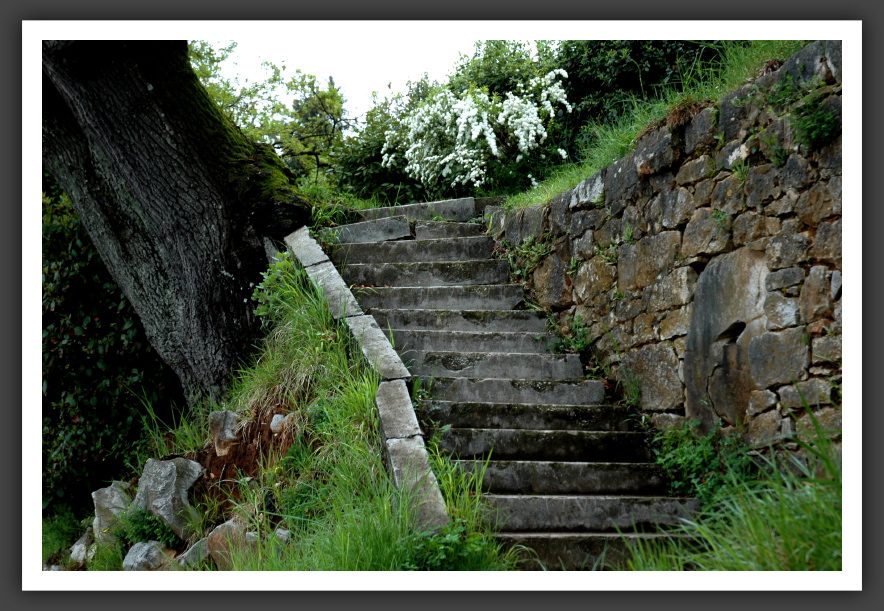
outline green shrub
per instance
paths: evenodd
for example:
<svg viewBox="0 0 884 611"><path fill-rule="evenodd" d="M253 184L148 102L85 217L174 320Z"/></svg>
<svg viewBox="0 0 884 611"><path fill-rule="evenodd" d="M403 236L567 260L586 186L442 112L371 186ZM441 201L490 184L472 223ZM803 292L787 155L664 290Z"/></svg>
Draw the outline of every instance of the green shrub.
<svg viewBox="0 0 884 611"><path fill-rule="evenodd" d="M112 279L68 199L48 177L49 195L43 195L42 254L42 477L44 510L51 513L53 504L63 502L78 513L91 507L91 492L124 472L142 435L137 392L144 394L161 411L167 408L171 397L180 397L180 385L149 344L134 309Z"/></svg>
<svg viewBox="0 0 884 611"><path fill-rule="evenodd" d="M511 40L481 40L475 42L473 56L462 55L447 83L448 89L458 94L472 89L482 89L493 95L504 96L515 89L528 78L539 76L555 68L554 61L555 48L550 41L539 40L535 42L537 49L537 57L533 56L531 47L525 41Z"/></svg>
<svg viewBox="0 0 884 611"><path fill-rule="evenodd" d="M701 510L695 518L680 525L673 532L684 537L676 539L639 542L633 547L625 568L629 570L781 571L790 570L842 571L842 472L840 452L831 437L841 431L824 431L814 419L814 429L786 440L797 444L801 452L787 456L771 454L751 476L739 468L726 468L721 478L722 483L716 499Z"/></svg>
<svg viewBox="0 0 884 611"><path fill-rule="evenodd" d="M381 202L388 205L413 203L428 197L420 183L405 173L405 162L401 158L389 164L383 164L383 151L387 131L401 129L401 118L415 101L398 93L391 98L380 99L375 97L373 106L367 113L364 121L353 134L347 135L343 140L333 164L334 179L339 187L359 198Z"/></svg>
<svg viewBox="0 0 884 611"><path fill-rule="evenodd" d="M330 185L317 182L310 182L301 180L298 186L298 195L311 206L311 218L310 227L315 230L324 227L343 225L362 220L358 213L356 208L364 208L366 204Z"/></svg>
<svg viewBox="0 0 884 611"><path fill-rule="evenodd" d="M714 41L668 41L567 40L561 42L557 51L556 66L565 69L569 76L565 86L568 97L576 106L573 115L562 117L561 126L563 138L571 155L576 157L581 149L590 143L590 133L582 129L589 122L612 123L632 110L635 98L648 100L659 93L661 88L680 85L702 66L710 64L720 57L722 48Z"/></svg>
<svg viewBox="0 0 884 611"><path fill-rule="evenodd" d="M49 563L64 564L69 558L70 548L82 534L84 530L82 522L76 518L70 508L64 505L56 505L55 514L49 518L42 518L42 560L44 564Z"/></svg>
<svg viewBox="0 0 884 611"><path fill-rule="evenodd" d="M552 253L553 247L549 235L545 234L538 239L533 236L529 236L520 245L514 245L504 238L495 252L495 256L508 259L510 271L513 282L526 283L536 268Z"/></svg>
<svg viewBox="0 0 884 611"><path fill-rule="evenodd" d="M764 95L763 101L777 111L791 110L790 123L795 133L796 142L811 148L819 148L828 144L841 133L841 118L834 109L826 107L827 91L822 80L803 85L796 84L792 76L787 74L774 84ZM756 91L750 97L759 98L763 93Z"/></svg>
<svg viewBox="0 0 884 611"><path fill-rule="evenodd" d="M820 148L832 142L841 132L841 120L835 111L824 105L825 97L820 94L812 94L801 107L794 111L794 117L791 122L795 132L797 142L811 148Z"/></svg>
<svg viewBox="0 0 884 611"><path fill-rule="evenodd" d="M114 526L112 534L124 545L128 547L140 542L157 541L169 548L174 548L181 544L181 540L167 524L144 509L140 508L129 508L118 516L119 520Z"/></svg>
<svg viewBox="0 0 884 611"><path fill-rule="evenodd" d="M568 321L567 326L567 330L559 336L553 346L553 350L558 353L575 353L581 355L581 360L589 356L589 352L594 342L589 336L590 327L580 315L573 315Z"/></svg>
<svg viewBox="0 0 884 611"><path fill-rule="evenodd" d="M720 432L720 422L706 436L699 433L700 420L693 420L683 427L670 429L656 434L653 441L657 464L663 468L670 480L670 492L681 496L696 497L704 503L710 503L724 485L728 474L746 475L753 464L751 459L735 434L723 437Z"/></svg>
<svg viewBox="0 0 884 611"><path fill-rule="evenodd" d="M398 545L407 559L395 570L416 571L456 571L505 570L511 568L501 563L499 545L486 533L471 531L464 520L455 520L435 534L426 532L411 535L399 541Z"/></svg>

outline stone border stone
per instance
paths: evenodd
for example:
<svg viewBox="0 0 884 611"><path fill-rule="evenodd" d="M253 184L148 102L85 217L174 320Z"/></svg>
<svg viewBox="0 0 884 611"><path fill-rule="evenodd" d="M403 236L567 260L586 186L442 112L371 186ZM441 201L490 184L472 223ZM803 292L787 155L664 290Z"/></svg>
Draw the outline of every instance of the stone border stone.
<svg viewBox="0 0 884 611"><path fill-rule="evenodd" d="M376 398L387 467L397 489L404 490L415 511L418 526L421 530L436 531L450 522L435 475L430 466L420 427L415 415L407 384L411 376L387 337L372 316L364 314L347 286L320 246L311 236L306 226L285 237L285 243L311 279L320 289L331 307L334 318L345 322L352 338L359 346L371 366L377 371L381 378Z"/></svg>

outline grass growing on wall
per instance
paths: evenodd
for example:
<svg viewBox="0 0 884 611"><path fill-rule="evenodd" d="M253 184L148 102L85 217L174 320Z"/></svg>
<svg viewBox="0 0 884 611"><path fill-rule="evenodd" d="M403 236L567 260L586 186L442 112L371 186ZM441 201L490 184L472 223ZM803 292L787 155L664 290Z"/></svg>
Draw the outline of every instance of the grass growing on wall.
<svg viewBox="0 0 884 611"><path fill-rule="evenodd" d="M716 493L693 520L685 522L673 532L688 536L688 541L676 539L663 543L638 542L626 566L627 570L681 571L685 570L732 571L842 570L842 473L840 451L832 439L841 432L823 430L817 421L813 419L813 429L793 438L801 449L790 457L767 458L754 476L741 467L739 461L726 461L721 484Z"/></svg>
<svg viewBox="0 0 884 611"><path fill-rule="evenodd" d="M809 41L750 41L748 45L735 42L723 42L724 48L723 60L717 63L692 66L687 70L679 87L664 89L657 98L650 101L632 100L633 109L613 124L598 123L587 125L583 128L592 134L591 145L583 150L581 162L562 166L550 177L529 190L509 198L506 205L513 209L547 204L556 195L574 187L582 181L608 166L634 149L636 137L648 127L664 119L670 111L706 101L716 102L745 83L747 79L754 77L770 58L786 59L807 45Z"/></svg>

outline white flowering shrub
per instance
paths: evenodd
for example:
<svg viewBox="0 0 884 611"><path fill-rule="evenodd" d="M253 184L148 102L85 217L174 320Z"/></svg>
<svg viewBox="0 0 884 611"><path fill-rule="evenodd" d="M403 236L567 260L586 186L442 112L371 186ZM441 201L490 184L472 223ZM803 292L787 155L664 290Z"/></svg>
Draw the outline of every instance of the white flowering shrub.
<svg viewBox="0 0 884 611"><path fill-rule="evenodd" d="M383 152L383 165L390 166L401 156L406 161L405 172L429 188L435 185L454 187L458 185L479 187L485 184L491 172L516 175L516 168L530 168L544 157L549 124L555 120L557 104L570 113L572 108L567 99L561 82L568 77L564 70L556 69L517 86L516 91L508 92L503 96L489 96L486 91L473 89L456 94L447 89L438 89L428 99L402 120L401 129L387 131ZM554 148L556 154L566 160L568 154L561 148ZM536 183L530 173L526 172L522 175Z"/></svg>

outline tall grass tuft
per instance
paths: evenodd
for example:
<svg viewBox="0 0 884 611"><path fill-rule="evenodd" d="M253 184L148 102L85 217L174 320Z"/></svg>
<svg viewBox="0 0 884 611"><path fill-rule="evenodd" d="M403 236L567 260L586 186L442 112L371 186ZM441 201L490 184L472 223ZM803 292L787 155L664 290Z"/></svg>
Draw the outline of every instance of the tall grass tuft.
<svg viewBox="0 0 884 611"><path fill-rule="evenodd" d="M82 533L83 525L74 515L68 506L60 506L53 517L42 519L42 564L53 563L64 565L69 561L70 553L70 548Z"/></svg>
<svg viewBox="0 0 884 611"><path fill-rule="evenodd" d="M808 409L814 428L794 438L800 449L799 453L784 456L773 453L765 459L757 476L749 477L743 471L729 470L715 500L700 512L695 520L686 522L672 532L683 537L655 543L640 542L634 547L626 568L630 570L683 570L732 571L842 570L842 477L840 451L832 437L840 432L823 430Z"/></svg>

